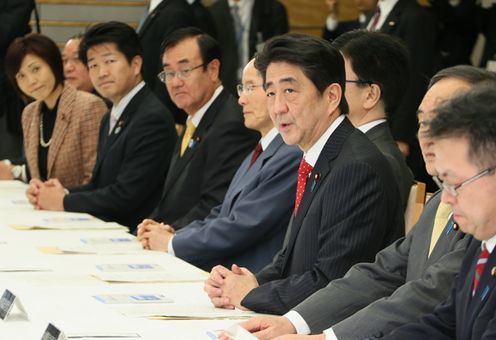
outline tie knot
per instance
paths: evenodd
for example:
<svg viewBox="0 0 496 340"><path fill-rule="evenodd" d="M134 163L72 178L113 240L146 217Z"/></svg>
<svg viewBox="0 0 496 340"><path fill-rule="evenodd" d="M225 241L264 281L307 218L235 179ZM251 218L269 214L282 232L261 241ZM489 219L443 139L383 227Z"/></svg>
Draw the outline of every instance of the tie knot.
<svg viewBox="0 0 496 340"><path fill-rule="evenodd" d="M298 174L299 172L299 176L308 177L308 175L312 172L313 168L312 166L305 161L305 159L302 159L300 163L299 169Z"/></svg>
<svg viewBox="0 0 496 340"><path fill-rule="evenodd" d="M489 252L485 246L483 246L483 250L482 250L480 255L480 259L485 259L489 258L490 253Z"/></svg>

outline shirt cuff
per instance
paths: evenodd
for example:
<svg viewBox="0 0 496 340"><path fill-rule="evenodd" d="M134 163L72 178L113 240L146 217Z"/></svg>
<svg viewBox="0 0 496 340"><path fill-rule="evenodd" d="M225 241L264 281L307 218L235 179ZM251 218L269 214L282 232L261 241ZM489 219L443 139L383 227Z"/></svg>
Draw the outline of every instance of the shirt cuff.
<svg viewBox="0 0 496 340"><path fill-rule="evenodd" d="M338 340L338 339L334 332L332 328L329 328L323 332L326 340Z"/></svg>
<svg viewBox="0 0 496 340"><path fill-rule="evenodd" d="M286 317L290 322L291 322L295 329L297 334L300 335L307 335L311 333L310 329L308 325L301 315L297 312L293 310L292 310L282 316Z"/></svg>
<svg viewBox="0 0 496 340"><path fill-rule="evenodd" d="M169 240L168 245L168 253L173 256L175 256L175 253L173 247L173 243L172 241L174 237L173 235Z"/></svg>

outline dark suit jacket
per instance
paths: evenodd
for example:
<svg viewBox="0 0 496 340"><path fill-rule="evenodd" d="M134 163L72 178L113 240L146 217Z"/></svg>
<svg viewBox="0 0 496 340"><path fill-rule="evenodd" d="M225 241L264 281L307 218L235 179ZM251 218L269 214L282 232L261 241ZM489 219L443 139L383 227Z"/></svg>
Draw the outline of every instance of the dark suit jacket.
<svg viewBox="0 0 496 340"><path fill-rule="evenodd" d="M248 309L264 313L283 314L332 280L342 277L354 263L366 261L372 261L378 251L388 245L401 236L404 230L403 221L403 211L395 182L391 183L392 171L384 157L365 135L353 127L346 117L328 139L319 157L308 182L297 214L290 223L284 246L271 264L256 275L260 287L253 289L240 303Z"/></svg>
<svg viewBox="0 0 496 340"><path fill-rule="evenodd" d="M404 209L406 206L413 180L413 175L406 163L404 155L402 154L392 136L387 121L372 128L365 133L368 138L374 143L386 158L391 166L399 189L400 195Z"/></svg>
<svg viewBox="0 0 496 340"><path fill-rule="evenodd" d="M232 181L222 204L213 208L205 219L192 222L184 228L177 232L172 241L175 255L197 266L209 271L214 265L221 264L229 268L234 263L247 268L252 271L258 271L268 264L281 247L290 217L293 210L298 167L302 154L298 148L285 145L281 136L277 135L268 147L251 167L249 166L253 153L248 154L236 173Z"/></svg>
<svg viewBox="0 0 496 340"><path fill-rule="evenodd" d="M183 123L186 119L186 114L173 103L166 89L165 84L161 83L157 76L162 70L162 63L160 49L162 43L167 36L177 29L192 26L196 26L196 21L193 10L186 0L162 0L147 17L138 32L143 50L143 56L144 60L142 74L145 81L153 90L163 104L170 109L177 123Z"/></svg>
<svg viewBox="0 0 496 340"><path fill-rule="evenodd" d="M417 142L415 137L417 123L416 116L416 112L419 105L427 88L428 81L434 72L437 29L435 18L428 10L420 6L416 0L399 0L390 13L381 27L380 31L397 37L405 42L409 50L412 69L412 74L409 88L401 103L395 112L390 112L389 122L394 139L406 142L411 145Z"/></svg>
<svg viewBox="0 0 496 340"><path fill-rule="evenodd" d="M446 301L437 306L433 312L423 317L420 323L406 325L393 332L387 339L450 339L465 340L496 339L496 278L493 272L496 265L496 254L494 250L488 260L474 296L472 296L473 279L476 265L481 251L481 242L472 238L459 273L452 289L451 294Z"/></svg>
<svg viewBox="0 0 496 340"><path fill-rule="evenodd" d="M335 39L342 34L352 30L362 28L360 22L357 20L352 20L350 21L345 21L339 22L335 29L331 30L328 29L325 25L322 32L322 38L331 41Z"/></svg>
<svg viewBox="0 0 496 340"><path fill-rule="evenodd" d="M199 28L211 36L217 39L217 33L215 23L213 18L210 12L203 4L201 0L196 0L190 5L193 10L196 22Z"/></svg>
<svg viewBox="0 0 496 340"><path fill-rule="evenodd" d="M207 110L204 115L192 138L192 142L181 158L179 154L182 138L178 139L174 152L160 202L151 215L153 219L170 224L177 230L194 221L205 218L213 207L221 203L234 174L244 158L255 146L260 137L259 133L245 128L241 108L233 97L224 89Z"/></svg>
<svg viewBox="0 0 496 340"><path fill-rule="evenodd" d="M222 52L222 78L224 86L233 93L235 93L235 87L238 82L237 77L238 63L239 59L235 36L234 25L230 10L229 5L227 0L218 0L209 7L215 22L218 35L218 40L221 46ZM283 4L276 0L255 0L253 8L250 28L249 43L249 57L253 56L256 51L257 45L262 43L274 36L287 33L289 29L288 20L286 10Z"/></svg>
<svg viewBox="0 0 496 340"><path fill-rule="evenodd" d="M469 237L465 237L464 233L455 229L452 220L448 221L431 255L428 255L435 216L440 200L439 191L427 203L418 222L409 234L378 253L374 263L361 263L352 267L344 278L333 281L325 288L318 291L294 309L305 319L313 333L320 333L325 329L331 327L339 339L362 339L372 337L379 337L406 323L417 321L419 316L429 312L449 295L452 283L460 268Z"/></svg>
<svg viewBox="0 0 496 340"><path fill-rule="evenodd" d="M173 120L171 114L158 100L149 88L145 85L133 98L128 104L112 132L109 136L109 113L104 116L100 129L97 158L90 184L69 189L71 193L64 197L64 207L66 211L86 212L108 221L114 221L129 227L133 230L151 211L160 198L161 190L172 153L176 139L176 134Z"/></svg>

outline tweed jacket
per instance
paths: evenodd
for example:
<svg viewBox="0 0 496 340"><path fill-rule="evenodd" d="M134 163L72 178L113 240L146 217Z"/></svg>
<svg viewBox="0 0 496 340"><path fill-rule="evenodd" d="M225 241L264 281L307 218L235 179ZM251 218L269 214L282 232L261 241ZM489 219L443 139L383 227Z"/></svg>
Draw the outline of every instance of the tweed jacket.
<svg viewBox="0 0 496 340"><path fill-rule="evenodd" d="M48 152L47 163L47 178L58 178L64 187L69 187L89 183L96 158L96 152L100 122L103 115L108 109L102 99L92 94L76 90L68 86L65 86L59 101L56 119ZM40 117L42 101L35 101L27 106L22 113L22 123L24 139L25 155L29 169L32 178L39 178L39 167L38 152L40 144Z"/></svg>

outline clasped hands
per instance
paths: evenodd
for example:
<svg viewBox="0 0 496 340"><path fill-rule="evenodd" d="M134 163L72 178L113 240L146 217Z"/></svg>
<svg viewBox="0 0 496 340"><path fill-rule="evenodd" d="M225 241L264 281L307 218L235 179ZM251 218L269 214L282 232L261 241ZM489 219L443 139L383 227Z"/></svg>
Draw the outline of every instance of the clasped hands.
<svg viewBox="0 0 496 340"><path fill-rule="evenodd" d="M137 229L137 233L138 241L140 241L144 249L153 250L168 252L168 247L170 240L176 232L173 227L169 225L155 221L151 219L144 219L143 222L138 225Z"/></svg>
<svg viewBox="0 0 496 340"><path fill-rule="evenodd" d="M50 179L44 182L38 179L31 179L28 187L26 190L26 195L29 201L35 209L42 210L64 211L63 199L65 195L65 189L59 181L58 179Z"/></svg>

